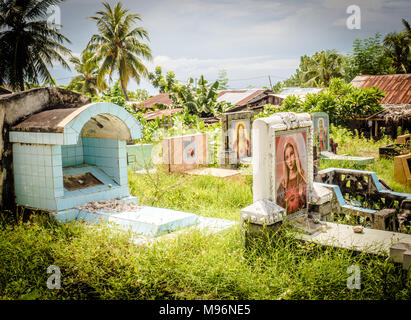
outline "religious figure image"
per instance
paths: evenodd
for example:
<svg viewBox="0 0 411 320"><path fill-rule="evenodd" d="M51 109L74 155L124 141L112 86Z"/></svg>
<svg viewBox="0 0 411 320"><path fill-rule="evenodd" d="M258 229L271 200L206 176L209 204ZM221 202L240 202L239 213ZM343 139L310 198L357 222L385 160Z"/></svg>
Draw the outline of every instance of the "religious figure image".
<svg viewBox="0 0 411 320"><path fill-rule="evenodd" d="M195 149L195 141L193 140L189 140L191 141L184 141L184 162L190 164L196 163L195 162L196 158Z"/></svg>
<svg viewBox="0 0 411 320"><path fill-rule="evenodd" d="M319 118L318 120L319 136L319 141L320 151L322 151L326 150L326 146L327 142L326 139L326 135L325 130L328 128L324 128L324 120L323 118Z"/></svg>
<svg viewBox="0 0 411 320"><path fill-rule="evenodd" d="M305 132L286 137L277 137L276 178L277 182L276 195L276 203L287 210L287 214L292 214L306 208L307 204L306 184L306 176L305 165L303 165L297 145L296 140L301 144L306 145ZM285 138L281 140L281 145L279 145L280 138Z"/></svg>
<svg viewBox="0 0 411 320"><path fill-rule="evenodd" d="M250 141L247 124L243 121L238 121L235 125L234 135L233 140L233 149L235 153L236 151L237 157L237 159L239 159L250 156ZM233 124L234 126L234 121Z"/></svg>
<svg viewBox="0 0 411 320"><path fill-rule="evenodd" d="M320 152L323 151L327 151L328 149L328 128L327 119L323 117L319 117L315 119L315 140Z"/></svg>

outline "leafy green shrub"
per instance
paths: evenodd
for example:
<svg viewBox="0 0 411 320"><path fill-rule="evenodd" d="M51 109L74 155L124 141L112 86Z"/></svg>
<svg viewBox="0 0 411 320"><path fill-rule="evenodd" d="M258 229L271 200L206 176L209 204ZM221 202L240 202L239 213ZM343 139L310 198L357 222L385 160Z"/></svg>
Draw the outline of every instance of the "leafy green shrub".
<svg viewBox="0 0 411 320"><path fill-rule="evenodd" d="M315 94L307 94L304 101L297 96L293 95L288 96L283 102L281 106L271 106L265 107L263 112L256 116L256 118L267 116L276 112L306 112L310 113L317 112L326 112L329 116L330 122L336 125L346 125L350 119L372 115L383 110L381 105L381 101L384 96L383 92L376 88L354 88L351 84L347 84L341 79L336 78L331 80L329 88L322 92Z"/></svg>

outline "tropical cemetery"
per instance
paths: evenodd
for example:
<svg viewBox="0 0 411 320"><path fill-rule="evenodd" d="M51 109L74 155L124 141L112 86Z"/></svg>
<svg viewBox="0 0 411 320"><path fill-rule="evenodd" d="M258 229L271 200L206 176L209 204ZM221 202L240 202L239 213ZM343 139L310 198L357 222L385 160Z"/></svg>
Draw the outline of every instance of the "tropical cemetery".
<svg viewBox="0 0 411 320"><path fill-rule="evenodd" d="M80 55L74 55L68 48L70 40L61 29L47 21L47 9L63 0L0 0L0 150L0 300L107 300L411 300L411 28L407 19L402 19L403 30L355 40L350 53L341 53L331 48L320 49L314 54L301 56L298 68L288 79L257 88L231 89L227 70L221 69L217 79L212 81L203 75L177 81L176 71L165 71L163 66L147 67L153 60L149 35L144 26L144 18L121 3L102 2L90 16L97 29ZM67 85L57 84L50 71L56 63L76 73ZM131 81L140 84L144 78L159 92L153 95L143 88L129 89ZM353 265L361 271L361 283L346 284ZM49 280L54 267L61 271L61 284Z"/></svg>

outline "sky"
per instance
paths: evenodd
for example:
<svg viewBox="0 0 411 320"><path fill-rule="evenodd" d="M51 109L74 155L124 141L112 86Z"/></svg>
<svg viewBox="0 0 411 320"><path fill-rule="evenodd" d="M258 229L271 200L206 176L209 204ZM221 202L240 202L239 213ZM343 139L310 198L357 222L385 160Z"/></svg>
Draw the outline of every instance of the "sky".
<svg viewBox="0 0 411 320"><path fill-rule="evenodd" d="M363 39L372 36L379 31L383 36L389 32L402 30L401 17L411 21L411 0L306 0L291 0L285 1L258 0L122 0L123 6L129 9L131 13L139 13L143 20L136 26L143 26L148 32L150 40L148 43L152 51L153 61L145 63L150 72L158 65L162 66L163 72L174 71L178 80L185 83L189 77L198 78L202 75L209 81L217 80L219 70L226 69L230 89L239 89L249 87L259 88L269 85L269 75L273 84L291 76L299 66L300 55L310 55L324 49L334 49L344 54L351 52L353 41L357 38ZM71 44L66 45L75 55L79 55L86 46L92 35L97 32L95 22L89 18L103 8L100 0L67 0L59 5L62 27L61 32L71 40ZM55 65L51 72L58 84L68 84L71 78L76 75L74 68L70 71L64 70L60 65ZM354 12L346 9L351 5L356 5L360 10L359 29L347 28L347 21ZM138 88L147 89L151 95L159 92L146 79L139 84L131 80L128 90L134 90ZM118 1L106 1L113 5Z"/></svg>

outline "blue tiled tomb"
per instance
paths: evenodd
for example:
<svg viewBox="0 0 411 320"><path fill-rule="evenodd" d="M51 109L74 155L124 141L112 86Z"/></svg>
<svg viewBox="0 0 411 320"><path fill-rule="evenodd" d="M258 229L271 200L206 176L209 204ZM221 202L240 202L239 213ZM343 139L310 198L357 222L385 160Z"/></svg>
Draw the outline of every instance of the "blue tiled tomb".
<svg viewBox="0 0 411 320"><path fill-rule="evenodd" d="M141 138L142 132L141 125L124 109L114 104L108 103L92 103L79 108L59 109L48 110L35 114L12 128L9 136L13 146L13 164L16 200L17 205L57 212L79 206L91 201L97 201L124 198L130 197L128 184L126 142L132 140ZM66 182L68 178L75 176L80 177L86 173L91 174L99 183L95 185L83 185L79 188L69 188ZM80 178L78 183L85 183Z"/></svg>

